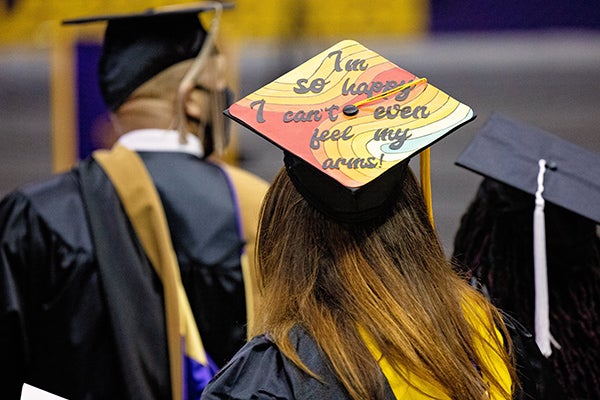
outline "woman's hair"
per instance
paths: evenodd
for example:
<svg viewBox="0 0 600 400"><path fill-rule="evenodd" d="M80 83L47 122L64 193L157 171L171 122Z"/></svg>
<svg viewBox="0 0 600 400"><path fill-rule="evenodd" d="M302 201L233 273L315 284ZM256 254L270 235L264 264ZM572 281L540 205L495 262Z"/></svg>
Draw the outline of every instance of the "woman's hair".
<svg viewBox="0 0 600 400"><path fill-rule="evenodd" d="M258 315L257 332L266 332L286 356L311 375L298 356L289 340L289 331L296 325L303 327L316 341L350 395L357 400L382 398L385 379L359 332L358 326L370 337L396 371L402 375L402 368L423 379L437 382L451 399L482 400L488 388L483 375L489 384L500 387L492 372L474 348L474 340L485 340L466 320L462 309L470 303L485 316L484 331L498 342L491 344L508 367L514 382L515 376L510 356L501 343L492 322L507 336L499 313L454 272L429 221L420 189L411 170L407 175L402 192L391 215L382 221L365 224L342 224L328 218L309 205L297 191L283 169L275 179L264 201L258 240L258 277L264 301Z"/></svg>
<svg viewBox="0 0 600 400"><path fill-rule="evenodd" d="M597 236L597 223L546 201L545 214L548 282L549 286L550 326L553 337L562 348L554 350L549 360L559 381L569 398L600 398L600 314L598 310L600 303L600 240ZM457 268L480 281L496 306L514 316L532 332L534 328L533 216L535 203L534 196L499 182L487 178L482 181L475 197L463 216L454 241L454 259Z"/></svg>

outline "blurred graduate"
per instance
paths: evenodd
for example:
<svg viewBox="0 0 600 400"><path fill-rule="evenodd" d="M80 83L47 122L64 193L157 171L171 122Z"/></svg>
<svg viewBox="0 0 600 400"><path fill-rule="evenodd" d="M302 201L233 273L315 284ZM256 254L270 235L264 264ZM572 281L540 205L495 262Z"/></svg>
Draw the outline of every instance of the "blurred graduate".
<svg viewBox="0 0 600 400"><path fill-rule="evenodd" d="M496 306L511 314L535 335L536 342L551 366L568 399L600 399L600 243L597 230L600 219L600 156L529 124L494 113L457 161L458 165L484 176L475 197L463 216L454 241L454 258L459 268L470 276Z"/></svg>
<svg viewBox="0 0 600 400"><path fill-rule="evenodd" d="M268 184L251 174L218 161L229 140L223 112L227 104L224 58L216 46L215 37L224 5L217 1L146 10L142 13L84 18L65 22L72 24L108 21L98 70L102 95L120 138L112 150L100 150L68 172L18 189L2 200L0 209L0 352L6 370L0 376L1 398L17 399L23 382L69 399L197 399L209 378L244 344L253 310L251 265L259 208ZM205 30L198 14L211 13L211 26Z"/></svg>

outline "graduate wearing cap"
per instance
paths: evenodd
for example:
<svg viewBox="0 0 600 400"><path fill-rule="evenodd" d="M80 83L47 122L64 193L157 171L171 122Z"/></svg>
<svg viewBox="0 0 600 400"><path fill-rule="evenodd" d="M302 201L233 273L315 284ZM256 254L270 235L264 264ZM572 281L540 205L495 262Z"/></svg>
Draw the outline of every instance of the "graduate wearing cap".
<svg viewBox="0 0 600 400"><path fill-rule="evenodd" d="M284 150L284 165L269 189L262 210L257 247L257 271L263 306L257 312L254 336L204 389L202 400L225 399L510 399L517 379L511 359L511 345L499 312L451 269L435 231L422 187L408 166L408 160L475 117L471 108L442 92L424 77L417 77L356 42L347 39L327 49L281 77L228 107L227 114Z"/></svg>
<svg viewBox="0 0 600 400"><path fill-rule="evenodd" d="M171 6L135 14L95 17L66 21L73 24L108 20L98 74L102 93L120 138L112 150L99 150L69 172L20 188L3 199L0 208L0 350L5 370L0 376L0 398L17 399L24 383L68 399L198 399L206 383L245 342L247 326L252 325L252 278L250 266L260 204L268 184L253 175L215 160L228 143L222 110L226 107L223 57L214 44L221 11L228 6L215 1L178 7ZM197 14L204 12L214 15L209 30L204 29Z"/></svg>
<svg viewBox="0 0 600 400"><path fill-rule="evenodd" d="M454 241L454 256L458 266L479 282L497 306L514 316L534 335L537 344L551 366L568 399L600 399L600 242L596 225L600 222L600 159L598 155L529 124L495 113L457 160L457 164L484 177L473 200L463 216Z"/></svg>

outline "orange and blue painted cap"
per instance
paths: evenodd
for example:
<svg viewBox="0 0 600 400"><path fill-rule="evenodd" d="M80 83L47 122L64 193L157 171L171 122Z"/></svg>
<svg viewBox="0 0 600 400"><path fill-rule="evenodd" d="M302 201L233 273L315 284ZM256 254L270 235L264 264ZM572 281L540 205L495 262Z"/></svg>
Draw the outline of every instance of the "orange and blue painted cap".
<svg viewBox="0 0 600 400"><path fill-rule="evenodd" d="M388 209L400 190L409 159L476 117L472 109L435 87L424 77L420 77L401 68L377 53L352 40L344 40L327 49L299 66L233 104L225 114L281 148L285 154L284 161L289 175L297 188L306 199L324 213L341 221L356 222L373 218Z"/></svg>

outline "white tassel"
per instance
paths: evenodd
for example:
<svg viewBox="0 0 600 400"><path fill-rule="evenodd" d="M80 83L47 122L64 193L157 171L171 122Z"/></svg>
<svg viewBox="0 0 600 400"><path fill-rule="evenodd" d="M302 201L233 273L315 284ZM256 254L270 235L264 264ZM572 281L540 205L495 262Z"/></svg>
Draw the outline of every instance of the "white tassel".
<svg viewBox="0 0 600 400"><path fill-rule="evenodd" d="M546 242L545 231L544 199L542 195L544 188L544 176L546 169L546 161L542 159L539 162L539 171L537 181L538 188L535 195L534 226L534 233L533 237L534 245L534 271L535 293L535 340L541 352L546 358L552 354L549 315L549 301L547 275Z"/></svg>

